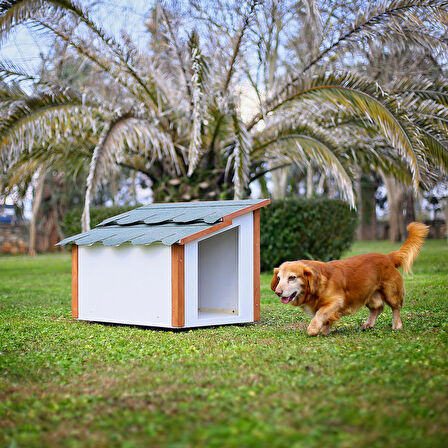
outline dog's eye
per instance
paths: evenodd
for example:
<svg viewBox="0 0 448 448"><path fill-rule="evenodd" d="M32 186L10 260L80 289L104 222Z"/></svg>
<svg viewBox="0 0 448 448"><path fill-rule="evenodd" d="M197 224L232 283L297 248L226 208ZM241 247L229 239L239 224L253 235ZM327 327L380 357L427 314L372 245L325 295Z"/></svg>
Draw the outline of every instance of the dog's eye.
<svg viewBox="0 0 448 448"><path fill-rule="evenodd" d="M277 275L277 279L280 280L280 276Z"/></svg>
<svg viewBox="0 0 448 448"><path fill-rule="evenodd" d="M296 276L289 276L288 281L292 281L296 279Z"/></svg>

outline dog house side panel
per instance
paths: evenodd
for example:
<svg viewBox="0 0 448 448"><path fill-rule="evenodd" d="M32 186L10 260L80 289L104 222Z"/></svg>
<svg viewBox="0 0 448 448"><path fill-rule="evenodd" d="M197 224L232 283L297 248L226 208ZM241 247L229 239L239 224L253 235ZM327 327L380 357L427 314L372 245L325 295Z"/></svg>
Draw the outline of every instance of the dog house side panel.
<svg viewBox="0 0 448 448"><path fill-rule="evenodd" d="M250 322L254 321L254 304L253 297L254 287L253 254L253 213L249 213L233 219L232 225L185 245L185 327L192 327ZM230 292L237 288L236 304L233 301L231 308L235 308L235 314L227 309L230 305L220 296L223 290ZM226 260L232 264L231 269L216 270L208 268L207 263L213 263L213 257L216 257L215 261L218 266ZM228 244L235 245L234 249L222 247L223 241L218 237L214 250L214 237L227 233L229 235ZM205 239L209 248L204 251L208 257L205 266L200 257L205 253L198 247ZM207 307L199 297L210 294L210 310L203 309ZM222 305L222 312L213 310L220 304ZM236 241L234 237L236 232L237 236ZM218 302L214 299L220 297Z"/></svg>
<svg viewBox="0 0 448 448"><path fill-rule="evenodd" d="M78 318L78 246L74 244L72 246L72 318Z"/></svg>
<svg viewBox="0 0 448 448"><path fill-rule="evenodd" d="M254 322L261 321L260 286L260 269L261 265L260 254L260 210L255 210L253 213L253 282L254 280L253 289Z"/></svg>
<svg viewBox="0 0 448 448"><path fill-rule="evenodd" d="M78 311L80 320L152 326L171 327L171 247L160 244L154 244L149 246L134 246L128 245L108 247L100 245L88 246L80 246L78 250L79 288Z"/></svg>
<svg viewBox="0 0 448 448"><path fill-rule="evenodd" d="M254 318L254 303L253 299L254 293L254 284L253 280L254 264L254 252L253 247L254 243L253 220L253 213L250 213L234 219L234 223L236 223L240 226L239 239L238 266L239 265L239 314L243 322L253 322Z"/></svg>

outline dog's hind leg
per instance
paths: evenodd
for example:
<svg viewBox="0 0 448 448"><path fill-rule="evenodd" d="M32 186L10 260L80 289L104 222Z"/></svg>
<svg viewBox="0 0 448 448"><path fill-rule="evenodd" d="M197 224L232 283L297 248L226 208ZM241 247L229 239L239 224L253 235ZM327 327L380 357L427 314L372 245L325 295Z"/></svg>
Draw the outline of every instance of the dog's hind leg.
<svg viewBox="0 0 448 448"><path fill-rule="evenodd" d="M393 309L393 318L392 329L395 330L401 330L403 326L402 323L400 312L400 309Z"/></svg>
<svg viewBox="0 0 448 448"><path fill-rule="evenodd" d="M371 328L373 328L379 315L380 315L384 308L384 306L380 306L382 307L374 309L368 308L370 309L370 313L368 318L366 322L363 324L362 329L365 330Z"/></svg>
<svg viewBox="0 0 448 448"><path fill-rule="evenodd" d="M396 274L391 278L387 282L383 288L383 292L385 301L392 309L393 314L392 329L394 330L398 330L402 329L402 323L400 313L403 304L405 292L403 279L401 275L397 269Z"/></svg>
<svg viewBox="0 0 448 448"><path fill-rule="evenodd" d="M375 292L369 300L366 305L370 312L369 316L366 322L363 324L362 329L365 330L369 328L373 328L379 315L380 315L384 308L384 302L381 293Z"/></svg>

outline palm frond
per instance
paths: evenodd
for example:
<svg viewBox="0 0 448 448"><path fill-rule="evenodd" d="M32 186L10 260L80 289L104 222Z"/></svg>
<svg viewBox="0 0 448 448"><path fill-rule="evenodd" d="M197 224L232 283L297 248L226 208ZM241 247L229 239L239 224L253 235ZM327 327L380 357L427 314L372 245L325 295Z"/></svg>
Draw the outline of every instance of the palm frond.
<svg viewBox="0 0 448 448"><path fill-rule="evenodd" d="M91 158L86 190L84 209L82 217L83 232L90 228L90 202L97 187L107 174L115 171L119 162L123 156L126 148L139 148L139 154L150 154L160 160L167 160L177 167L177 155L172 141L169 135L158 129L157 125L144 118L138 116L133 110L125 113L117 113L104 127Z"/></svg>
<svg viewBox="0 0 448 448"><path fill-rule="evenodd" d="M44 2L40 0L2 0L0 3L0 41L5 39L16 26L21 24L38 16L56 16L60 17L61 10L69 10L77 7L70 1L61 0L47 1Z"/></svg>
<svg viewBox="0 0 448 448"><path fill-rule="evenodd" d="M333 139L331 134L321 129L310 123L308 124L302 123L295 127L284 127L270 135L263 137L254 148L253 155L254 159L265 160L276 160L280 164L287 162L298 165L299 167L306 166L315 165L325 172L328 172L334 179L344 199L353 207L355 207L355 202L352 184L350 177L340 160L343 156L337 147L338 143Z"/></svg>
<svg viewBox="0 0 448 448"><path fill-rule="evenodd" d="M30 81L37 82L39 81L39 77L32 75L23 67L6 58L2 58L0 62L0 81L9 82L13 82Z"/></svg>
<svg viewBox="0 0 448 448"><path fill-rule="evenodd" d="M4 83L0 83L0 107L3 114L8 110L11 105L19 101L22 101L26 95L25 91L21 87L18 83L10 83L12 84Z"/></svg>
<svg viewBox="0 0 448 448"><path fill-rule="evenodd" d="M423 120L415 120L413 121L421 135L420 136L420 140L424 148L424 154L426 159L430 160L433 164L446 173L448 170L448 136L446 128L442 130L430 122Z"/></svg>
<svg viewBox="0 0 448 448"><path fill-rule="evenodd" d="M69 35L63 30L48 21L42 20L35 18L34 23L40 28L46 29L63 41L67 43L78 52L78 54L92 62L107 75L108 75L116 82L125 88L137 101L142 102L145 97L149 98L151 109L158 110L160 101L164 101L165 97L165 93L161 88L161 80L164 76L160 76L155 67L150 65L145 81L140 77L135 84L135 76L129 77L129 69L125 67L118 61L108 55L103 53L101 49L97 49L87 40L81 37ZM127 61L125 65L130 65Z"/></svg>
<svg viewBox="0 0 448 448"><path fill-rule="evenodd" d="M156 8L160 7L165 22L167 26L170 38L171 44L174 49L178 62L180 71L181 71L188 96L191 102L193 101L193 96L192 87L189 79L187 75L187 69L182 52L181 48L179 43L170 18L165 9L158 4L156 4ZM194 38L196 32L194 31L190 38L190 43Z"/></svg>
<svg viewBox="0 0 448 448"><path fill-rule="evenodd" d="M94 150L87 179L87 183L84 208L82 216L82 232L90 230L90 206L91 198L101 177L107 169L113 169L115 160L119 148L118 144L122 142L117 141L121 137L120 133L126 121L132 119L132 114L121 114L105 126L101 135L98 143Z"/></svg>
<svg viewBox="0 0 448 448"><path fill-rule="evenodd" d="M318 101L320 105L329 104L339 108L343 107L353 113L361 115L367 120L376 125L384 137L389 141L390 145L399 150L402 156L406 161L413 175L415 188L418 188L419 174L419 165L417 159L417 154L418 149L415 145L415 140L412 135L412 130L401 117L397 104L375 83L351 73L337 73L335 74L325 74L302 79L301 83L286 91L280 96L275 95L276 101L271 101L267 110L269 114L281 108L286 107L292 102L300 100L305 101ZM255 125L262 117L258 114L249 126Z"/></svg>
<svg viewBox="0 0 448 448"><path fill-rule="evenodd" d="M254 135L254 145L250 155L257 159L263 158L263 152L266 147L285 137L287 138L292 134L306 135L314 139L321 141L336 151L339 142L333 137L333 133L318 125L313 121L307 121L304 117L293 114L285 113L287 114L277 114L270 118L266 123L266 129Z"/></svg>
<svg viewBox="0 0 448 448"><path fill-rule="evenodd" d="M413 128L418 143L421 147L421 155L425 160L438 167L445 172L448 170L448 106L446 102L448 99L448 87L442 83L434 83L434 87L429 86L419 89L414 84L409 91L404 90L405 94L400 97L401 107L407 111L406 117Z"/></svg>
<svg viewBox="0 0 448 448"><path fill-rule="evenodd" d="M50 24L50 19L57 20L58 17L62 18L64 14L68 12L72 14L92 32L104 45L106 49L112 53L113 57L108 59L112 62L120 65L125 73L130 76L143 91L155 106L157 106L157 98L148 86L143 80L142 76L126 57L126 53L117 42L102 29L90 18L88 9L83 7L79 2L72 0L4 0L0 2L0 40L5 38L14 27L30 20L55 32L57 31L55 27ZM84 53L82 54L89 55L92 60L100 60L100 56L93 57L92 51L87 51L85 46L83 46L79 44L73 46ZM59 31L58 35L62 37L63 33ZM109 65L102 62L103 67Z"/></svg>
<svg viewBox="0 0 448 448"><path fill-rule="evenodd" d="M404 34L407 29L412 29L420 27L428 27L432 26L436 28L442 23L447 24L448 12L447 14L448 5L445 0L388 0L390 1L372 2L368 9L364 12L360 11L356 19L346 30L342 31L338 38L324 49L312 60L303 69L302 74L318 63L328 55L336 51L340 51L348 44L363 37L371 39L378 37L384 36L391 32ZM298 80L301 76L295 76L284 87L288 88Z"/></svg>
<svg viewBox="0 0 448 448"><path fill-rule="evenodd" d="M408 96L414 98L429 99L441 105L448 107L448 82L441 80L432 80L419 77L414 77L410 78L405 78L395 82L389 91L391 94Z"/></svg>
<svg viewBox="0 0 448 448"><path fill-rule="evenodd" d="M199 45L198 34L192 33L189 42L192 74L191 79L192 124L192 126L188 156L188 177L192 174L199 160L201 154L202 138L201 129L204 116L203 95L204 95L203 88L206 69Z"/></svg>
<svg viewBox="0 0 448 448"><path fill-rule="evenodd" d="M389 46L393 45L396 48L405 50L408 49L411 44L417 48L425 49L428 53L435 54L447 51L448 45L448 40L442 35L436 33L424 26L420 26L415 28L407 28L401 27L395 31L391 29L388 33L379 35L377 38L379 43Z"/></svg>
<svg viewBox="0 0 448 448"><path fill-rule="evenodd" d="M231 79L235 71L235 67L241 48L245 34L249 27L252 18L255 12L259 0L250 0L250 1L247 13L244 15L242 24L239 32L237 35L233 44L232 54L229 66L226 74L222 91L225 94L230 84Z"/></svg>
<svg viewBox="0 0 448 448"><path fill-rule="evenodd" d="M67 131L69 131L75 120L78 126L86 125L84 111L90 112L91 108L96 106L91 103L86 103L82 96L75 92L66 89L64 90L48 90L32 96L24 95L21 100L12 101L3 107L3 113L0 118L0 153L3 157L11 157L24 151L32 149L33 145L38 145L52 138L58 138Z"/></svg>
<svg viewBox="0 0 448 448"><path fill-rule="evenodd" d="M252 146L252 139L243 122L235 111L232 115L232 119L234 136L230 148L232 151L230 156L228 159L228 168L232 162L234 175L233 177L234 191L234 199L242 199L244 196L244 191L248 184L249 177L250 157L250 153Z"/></svg>

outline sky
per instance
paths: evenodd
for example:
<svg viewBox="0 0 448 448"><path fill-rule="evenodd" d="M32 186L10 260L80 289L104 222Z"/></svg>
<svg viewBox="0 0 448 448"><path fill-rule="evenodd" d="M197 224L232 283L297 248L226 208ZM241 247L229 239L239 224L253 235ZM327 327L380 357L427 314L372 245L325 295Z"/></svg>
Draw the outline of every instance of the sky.
<svg viewBox="0 0 448 448"><path fill-rule="evenodd" d="M123 0L115 0L89 1L83 0L80 4L89 5L95 4L92 10L92 17L96 23L101 23L106 32L114 36L119 36L121 30L123 29L132 36L134 40L139 46L144 44L146 37L145 33L144 20L145 15L149 10L155 1L135 0L131 2ZM40 33L29 25L18 27L0 47L0 57L9 59L30 69L37 70L41 59L40 54L47 54L50 48L50 41Z"/></svg>

